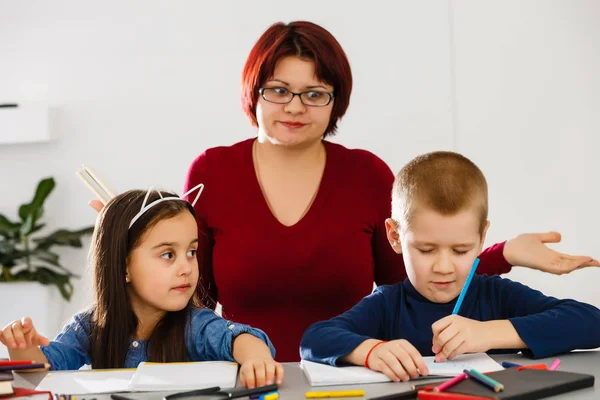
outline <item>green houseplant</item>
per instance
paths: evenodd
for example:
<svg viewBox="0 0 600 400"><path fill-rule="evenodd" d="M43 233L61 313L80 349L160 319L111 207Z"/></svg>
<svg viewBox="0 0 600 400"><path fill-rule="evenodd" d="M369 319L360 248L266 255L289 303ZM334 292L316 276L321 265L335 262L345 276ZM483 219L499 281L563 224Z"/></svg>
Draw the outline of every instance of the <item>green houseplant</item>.
<svg viewBox="0 0 600 400"><path fill-rule="evenodd" d="M0 213L0 282L15 282L34 281L46 285L55 285L65 300L70 300L74 289L70 279L77 276L61 265L59 261L59 255L52 251L53 246L68 246L82 248L81 238L93 232L93 226L74 231L59 229L45 236L35 238L31 236L45 227L45 223L40 223L43 213L44 202L55 187L54 178L46 178L39 182L32 201L20 206L18 212L20 221L14 223Z"/></svg>

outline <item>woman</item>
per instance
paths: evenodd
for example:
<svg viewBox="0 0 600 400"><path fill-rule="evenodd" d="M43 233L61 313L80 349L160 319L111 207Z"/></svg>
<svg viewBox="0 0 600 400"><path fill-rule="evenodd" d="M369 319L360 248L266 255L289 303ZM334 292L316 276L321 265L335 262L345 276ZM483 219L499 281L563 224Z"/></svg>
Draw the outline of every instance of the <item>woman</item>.
<svg viewBox="0 0 600 400"><path fill-rule="evenodd" d="M278 361L294 361L299 359L298 345L305 329L313 322L330 318L348 309L373 289L373 280L378 285L398 282L406 277L401 257L394 253L386 241L384 222L390 214L390 191L394 177L388 166L373 154L362 150L350 150L322 139L335 133L337 123L347 110L352 86L352 75L346 55L334 37L320 26L307 22L275 23L261 36L248 57L242 76L242 101L244 110L258 131L257 137L226 147L211 148L194 160L188 173L184 190L203 182L206 189L196 208L201 239L199 258L201 273L201 292L207 305L214 308L219 300L227 317L265 330L276 347ZM482 253L479 273L496 274L509 272L511 265L523 265L555 273L567 272L584 265L598 265L589 257L563 256L545 247L543 243L561 240L557 233L522 235L506 243L494 245Z"/></svg>
<svg viewBox="0 0 600 400"><path fill-rule="evenodd" d="M372 291L373 286L398 282L406 277L402 258L392 250L386 240L384 222L390 215L390 195L394 175L384 162L368 151L347 149L322 139L335 133L337 123L347 110L352 86L352 75L346 55L334 37L320 26L307 22L275 23L260 38L251 51L243 71L242 84L242 101L244 110L258 131L257 137L226 147L212 148L201 154L190 166L185 185L185 191L202 182L206 188L195 208L200 232L199 250L200 278L199 292L207 306L213 308L220 302L226 317L265 330L276 347L278 361L299 361L299 343L304 330L314 322L330 318L347 310ZM513 264L561 274L582 266L600 265L589 257L573 257L555 252L545 246L544 242L558 242L561 236L557 233L525 234L491 247L482 253L478 273L497 274L508 272ZM99 209L102 204L96 201L93 208Z"/></svg>

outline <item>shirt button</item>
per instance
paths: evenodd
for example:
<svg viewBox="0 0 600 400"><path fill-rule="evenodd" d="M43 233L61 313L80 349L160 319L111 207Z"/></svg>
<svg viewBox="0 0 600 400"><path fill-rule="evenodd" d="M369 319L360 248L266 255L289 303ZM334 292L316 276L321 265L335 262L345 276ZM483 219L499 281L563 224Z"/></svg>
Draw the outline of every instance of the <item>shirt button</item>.
<svg viewBox="0 0 600 400"><path fill-rule="evenodd" d="M139 345L140 344L136 341L133 341L132 344L133 347L137 348Z"/></svg>
<svg viewBox="0 0 600 400"><path fill-rule="evenodd" d="M235 325L233 324L229 326L229 329L232 330L235 328Z"/></svg>

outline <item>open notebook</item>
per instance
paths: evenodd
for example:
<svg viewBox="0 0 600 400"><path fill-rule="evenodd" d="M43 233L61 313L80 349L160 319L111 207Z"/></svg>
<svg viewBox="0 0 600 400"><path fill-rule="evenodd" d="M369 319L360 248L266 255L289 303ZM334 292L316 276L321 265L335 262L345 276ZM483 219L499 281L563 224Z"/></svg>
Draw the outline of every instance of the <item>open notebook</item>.
<svg viewBox="0 0 600 400"><path fill-rule="evenodd" d="M377 383L392 381L385 375L360 366L348 366L338 367L301 360L301 366L308 380L312 386L320 386ZM464 369L474 369L484 373L503 370L504 368L485 353L479 353L475 354L467 354L458 356L452 360L439 363L434 363L434 357L423 357L429 370L429 376L441 376L448 377L460 375Z"/></svg>
<svg viewBox="0 0 600 400"><path fill-rule="evenodd" d="M234 387L237 379L238 364L230 362L215 362L161 363L140 363L137 369L96 370L82 371L67 371L49 372L35 389L38 390L81 395L86 394L96 394L120 392L145 391L168 391L201 389L214 386L227 387Z"/></svg>

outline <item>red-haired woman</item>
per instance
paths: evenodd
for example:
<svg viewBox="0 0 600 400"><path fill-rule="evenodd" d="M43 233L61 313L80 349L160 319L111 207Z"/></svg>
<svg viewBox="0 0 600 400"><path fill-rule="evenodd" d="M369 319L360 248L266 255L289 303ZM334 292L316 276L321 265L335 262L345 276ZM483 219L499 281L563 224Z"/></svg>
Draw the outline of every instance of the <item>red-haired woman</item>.
<svg viewBox="0 0 600 400"><path fill-rule="evenodd" d="M406 278L403 261L390 247L386 239L384 222L390 215L390 196L394 175L383 161L369 151L348 149L324 139L336 132L336 125L347 109L352 88L352 73L346 56L338 41L326 30L312 22L275 23L260 37L247 59L242 78L242 102L244 110L257 130L257 136L231 146L208 149L194 160L189 169L184 190L203 182L206 189L196 206L200 235L199 255L201 292L207 306L215 308L217 300L222 304L224 316L263 329L274 343L279 361L299 361L299 343L305 329L314 322L331 318L347 310L372 291L373 284L392 284ZM505 243L494 245L482 254L478 273L497 274L508 272L512 265L522 265L557 273L594 263L589 257L569 257L550 250L543 243L561 240L557 233L521 235Z"/></svg>

